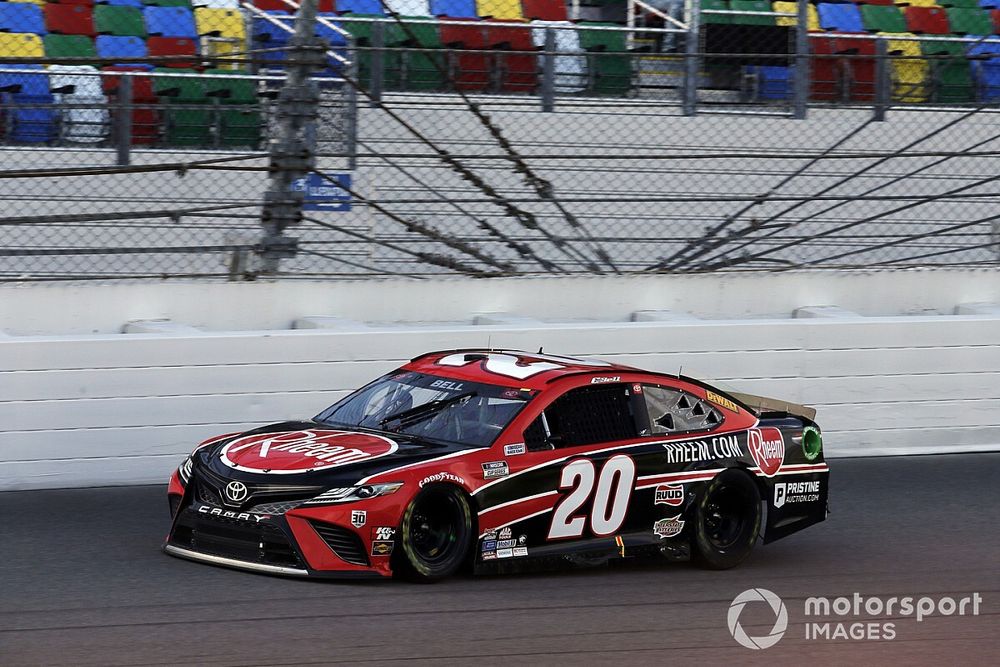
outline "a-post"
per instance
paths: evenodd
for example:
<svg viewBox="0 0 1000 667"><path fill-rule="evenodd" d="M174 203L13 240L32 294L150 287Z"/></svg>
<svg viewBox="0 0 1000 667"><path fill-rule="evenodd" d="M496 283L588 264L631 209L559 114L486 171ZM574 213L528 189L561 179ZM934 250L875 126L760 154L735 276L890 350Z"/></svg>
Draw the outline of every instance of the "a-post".
<svg viewBox="0 0 1000 667"><path fill-rule="evenodd" d="M793 119L805 119L807 115L807 107L811 62L809 57L808 40L808 10L811 4L806 0L798 0L796 32L795 37L795 61L793 87Z"/></svg>
<svg viewBox="0 0 1000 667"><path fill-rule="evenodd" d="M285 83L278 96L276 136L272 138L269 149L270 159L270 189L265 193L262 214L263 235L257 251L260 259L259 270L261 274L277 274L281 259L293 257L297 251L297 239L283 234L287 227L298 224L302 219L303 192L293 192L292 187L295 180L306 177L315 166L315 156L304 132L318 116L319 93L317 86L309 77L312 72L325 65L328 45L315 35L317 0L301 0L295 22L295 31L287 50L290 58Z"/></svg>
<svg viewBox="0 0 1000 667"><path fill-rule="evenodd" d="M700 67L699 57L700 5L699 0L685 0L685 12L688 30L686 38L685 52L684 87L683 91L682 112L684 116L694 116L697 111L697 94L698 74Z"/></svg>

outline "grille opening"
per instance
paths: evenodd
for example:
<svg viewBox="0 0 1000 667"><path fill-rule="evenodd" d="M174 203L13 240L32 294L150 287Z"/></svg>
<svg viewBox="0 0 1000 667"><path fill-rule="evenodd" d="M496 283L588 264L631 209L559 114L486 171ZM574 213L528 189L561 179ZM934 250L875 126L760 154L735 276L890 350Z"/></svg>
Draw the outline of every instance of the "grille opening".
<svg viewBox="0 0 1000 667"><path fill-rule="evenodd" d="M251 524L244 521L203 514L189 510L183 510L171 535L170 543L186 549L250 562L301 569L305 567L297 552L281 530L274 526L266 524Z"/></svg>
<svg viewBox="0 0 1000 667"><path fill-rule="evenodd" d="M370 564L361 538L354 532L338 526L316 522L310 522L314 529L334 553L343 560L351 564L365 566Z"/></svg>

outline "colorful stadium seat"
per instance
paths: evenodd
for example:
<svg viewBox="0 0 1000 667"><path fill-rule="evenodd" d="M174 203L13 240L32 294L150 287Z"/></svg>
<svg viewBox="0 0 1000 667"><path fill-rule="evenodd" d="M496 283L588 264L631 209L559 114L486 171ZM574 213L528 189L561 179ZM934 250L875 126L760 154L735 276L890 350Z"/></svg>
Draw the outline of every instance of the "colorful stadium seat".
<svg viewBox="0 0 1000 667"><path fill-rule="evenodd" d="M196 8L200 7L203 8L224 9L235 10L239 9L239 0L192 0L192 6Z"/></svg>
<svg viewBox="0 0 1000 667"><path fill-rule="evenodd" d="M44 15L47 28L49 33L85 35L93 37L95 33L91 8L83 5L74 5L50 3L43 8Z"/></svg>
<svg viewBox="0 0 1000 667"><path fill-rule="evenodd" d="M585 89L587 78L587 62L585 52L580 45L579 35L576 30L559 29L559 26L572 28L573 24L567 21L531 21L532 43L539 49L544 48L547 30L553 31L555 51L558 55L553 56L554 86L556 92L567 93L577 92Z"/></svg>
<svg viewBox="0 0 1000 667"><path fill-rule="evenodd" d="M261 17L254 17L251 26L252 49L280 49L287 46L291 35L288 31ZM264 61L264 67L276 66L283 62L287 57L284 51L270 51L259 53L256 57ZM293 15L284 11L266 10L267 15L285 19L282 24L293 27Z"/></svg>
<svg viewBox="0 0 1000 667"><path fill-rule="evenodd" d="M380 0L336 0L336 12L343 14L354 14L375 15L384 16L385 14L383 6Z"/></svg>
<svg viewBox="0 0 1000 667"><path fill-rule="evenodd" d="M843 65L847 74L847 98L856 101L869 102L874 99L875 81L875 65L874 58L876 50L874 39L863 39L840 37L834 39L834 51L839 54L846 55Z"/></svg>
<svg viewBox="0 0 1000 667"><path fill-rule="evenodd" d="M597 30L587 30L586 26L595 26L618 27L617 24L598 22L580 22L580 46L590 54L588 58L588 68L593 85L593 91L600 94L623 94L631 88L631 56L627 53L625 32L619 31Z"/></svg>
<svg viewBox="0 0 1000 667"><path fill-rule="evenodd" d="M771 12L772 8L769 0L731 0L730 5L730 9L737 11L760 12ZM730 17L733 24L746 25L775 25L775 17L755 15L734 15Z"/></svg>
<svg viewBox="0 0 1000 667"><path fill-rule="evenodd" d="M107 106L107 99L102 90L101 80L95 67L83 66L52 65L48 67L50 84L57 105L61 110L60 134L62 139L76 143L97 143L103 141L108 134L110 117Z"/></svg>
<svg viewBox="0 0 1000 667"><path fill-rule="evenodd" d="M237 10L217 8L206 8L200 7L194 10L197 31L202 39L201 53L206 56L224 60L227 55L235 53L243 53L246 49L246 35L242 12ZM236 70L240 66L236 63L226 66Z"/></svg>
<svg viewBox="0 0 1000 667"><path fill-rule="evenodd" d="M81 5L91 7L95 4L95 0L53 0L60 4Z"/></svg>
<svg viewBox="0 0 1000 667"><path fill-rule="evenodd" d="M213 105L206 95L206 85L209 79L199 76L157 76L152 78L155 94L163 105L164 143L174 146L208 146L212 144L212 129L214 125L214 114ZM188 75L197 74L192 70L173 69L168 70L159 68L153 71L158 74L175 74Z"/></svg>
<svg viewBox="0 0 1000 667"><path fill-rule="evenodd" d="M144 5L142 0L100 0L102 5L103 4L114 6L127 6L136 8L141 10Z"/></svg>
<svg viewBox="0 0 1000 667"><path fill-rule="evenodd" d="M772 10L776 12L798 14L797 2L790 0L779 0L772 3ZM819 21L818 13L814 5L810 4L807 9L807 30L813 32L822 30ZM797 16L792 16L788 17L776 17L776 25L793 27L797 25Z"/></svg>
<svg viewBox="0 0 1000 667"><path fill-rule="evenodd" d="M502 90L510 92L533 92L538 84L538 76L537 59L530 29L526 23L512 23L490 22L486 27L486 46L494 51L498 87Z"/></svg>
<svg viewBox="0 0 1000 667"><path fill-rule="evenodd" d="M147 48L144 40L138 37L131 36L99 35L95 41L98 57L119 60L119 65L128 65L127 61L132 58L143 58L147 56Z"/></svg>
<svg viewBox="0 0 1000 667"><path fill-rule="evenodd" d="M716 14L704 13L704 10L730 10L728 3L724 0L700 0L700 7L703 12L701 15L701 22L703 25L708 24L725 25L730 24L734 21L732 15L724 14Z"/></svg>
<svg viewBox="0 0 1000 667"><path fill-rule="evenodd" d="M189 9L192 9L191 0L144 0L145 6L174 7L181 7Z"/></svg>
<svg viewBox="0 0 1000 667"><path fill-rule="evenodd" d="M318 22L315 27L317 37L324 39L328 43L330 50L349 60L346 48L347 42L347 36L343 33L345 29L342 22L337 20L338 16L332 13L318 15L338 30ZM341 62L331 57L327 58L328 67L324 70L314 73L314 77L336 77L342 74L343 67ZM398 34L398 26L392 29L392 34ZM401 41L405 42L407 37L400 37ZM382 34L386 33L385 26Z"/></svg>
<svg viewBox="0 0 1000 667"><path fill-rule="evenodd" d="M31 33L0 33L0 57L27 58L44 58L44 50L43 43L39 35Z"/></svg>
<svg viewBox="0 0 1000 667"><path fill-rule="evenodd" d="M937 0L894 0L895 4L903 6L918 7L933 7L940 6Z"/></svg>
<svg viewBox="0 0 1000 667"><path fill-rule="evenodd" d="M523 18L521 11L520 0L476 0L477 12L481 18L492 18L496 20L519 20Z"/></svg>
<svg viewBox="0 0 1000 667"><path fill-rule="evenodd" d="M980 6L978 0L938 0L937 4L944 7L949 7L972 8L976 8Z"/></svg>
<svg viewBox="0 0 1000 667"><path fill-rule="evenodd" d="M385 0L390 11L401 16L415 17L426 17L430 15L429 0Z"/></svg>
<svg viewBox="0 0 1000 667"><path fill-rule="evenodd" d="M401 66L401 57L399 51L384 51L382 61L382 77L384 86L391 89L399 86ZM353 36L356 45L361 47L372 46L372 21L345 21L342 27ZM364 50L356 53L357 76L364 86L370 85L372 70L372 51ZM396 47L401 45L406 41L396 22L385 22L383 26L383 46L390 47ZM366 18L380 18L375 16Z"/></svg>
<svg viewBox="0 0 1000 667"><path fill-rule="evenodd" d="M408 45L421 49L432 49L436 51L407 51L402 54L405 79L402 83L402 87L409 90L441 90L445 88L448 65L437 23L417 23L405 20L403 32ZM405 16L404 19L419 19L426 20L430 18L426 16Z"/></svg>
<svg viewBox="0 0 1000 667"><path fill-rule="evenodd" d="M45 34L46 31L42 9L34 4L0 2L0 32Z"/></svg>
<svg viewBox="0 0 1000 667"><path fill-rule="evenodd" d="M7 65L4 69L23 70L19 72L0 72L0 97L7 112L6 122L8 131L6 137L9 141L17 143L48 143L56 139L57 115L49 85L49 79L42 65Z"/></svg>
<svg viewBox="0 0 1000 667"><path fill-rule="evenodd" d="M490 83L492 67L489 55L481 52L469 53L468 50L481 51L487 49L485 25L458 25L444 19L440 24L440 34L443 45L449 49L449 69L453 86L459 90L483 91L487 89Z"/></svg>
<svg viewBox="0 0 1000 667"><path fill-rule="evenodd" d="M951 8L946 10L951 31L956 34L967 35L967 34L978 35L991 34L994 29L989 13L981 8Z"/></svg>
<svg viewBox="0 0 1000 667"><path fill-rule="evenodd" d="M112 35L130 37L145 37L146 33L142 12L135 7L123 6L97 5L93 11L95 32L102 35Z"/></svg>
<svg viewBox="0 0 1000 667"><path fill-rule="evenodd" d="M908 31L919 34L942 35L950 33L947 14L943 8L935 6L931 7L921 6L907 6L904 10Z"/></svg>
<svg viewBox="0 0 1000 667"><path fill-rule="evenodd" d="M991 19L993 26L992 33L996 34L1000 34L1000 9L991 9L990 12Z"/></svg>
<svg viewBox="0 0 1000 667"><path fill-rule="evenodd" d="M51 58L85 58L92 62L96 61L97 54L93 38L85 35L70 35L48 34L43 37L45 56Z"/></svg>
<svg viewBox="0 0 1000 667"><path fill-rule="evenodd" d="M918 41L906 38L915 36L909 33L896 34L880 33L880 36L887 37L887 51L889 55L903 57L890 59L892 82L892 100L909 103L918 103L927 101L930 95L928 75L929 70L927 61L920 58L923 54Z"/></svg>
<svg viewBox="0 0 1000 667"><path fill-rule="evenodd" d="M197 39L198 33L195 25L194 14L190 9L182 7L169 7L151 6L145 8L143 13L148 35L154 36Z"/></svg>
<svg viewBox="0 0 1000 667"><path fill-rule="evenodd" d="M430 0L430 14L434 16L452 18L456 19L463 18L478 18L475 0Z"/></svg>
<svg viewBox="0 0 1000 667"><path fill-rule="evenodd" d="M824 30L851 33L859 33L865 31L860 11L854 4L844 4L822 3L817 6L820 24Z"/></svg>
<svg viewBox="0 0 1000 667"><path fill-rule="evenodd" d="M568 17L566 3L562 0L521 0L523 16L527 19L532 20L559 21L566 21Z"/></svg>
<svg viewBox="0 0 1000 667"><path fill-rule="evenodd" d="M894 5L871 5L867 4L859 7L864 27L869 32L882 32L901 33L906 32L906 23L905 18L901 11Z"/></svg>
<svg viewBox="0 0 1000 667"><path fill-rule="evenodd" d="M17 3L32 4L40 6L47 4L48 0L7 0L8 2Z"/></svg>
<svg viewBox="0 0 1000 667"><path fill-rule="evenodd" d="M932 86L932 98L934 102L962 104L972 102L975 98L969 61L965 57L965 44L961 43L937 41L920 42L922 52L928 57Z"/></svg>
<svg viewBox="0 0 1000 667"><path fill-rule="evenodd" d="M793 87L793 71L791 67L785 66L752 66L746 66L745 73L755 79L756 87L754 99L761 100L786 100L791 98Z"/></svg>
<svg viewBox="0 0 1000 667"><path fill-rule="evenodd" d="M256 89L256 82L249 79L236 78L231 75L249 73L224 70L206 70L205 86L206 94L218 100L221 107L218 109L217 132L218 143L223 146L246 146L255 148L261 143L263 126Z"/></svg>
<svg viewBox="0 0 1000 667"><path fill-rule="evenodd" d="M159 66L169 68L193 68L196 64L193 58L197 55L197 45L194 39L177 37L149 37L146 43L149 57L160 57L175 56L179 59L164 62ZM180 57L188 56L193 59L180 59Z"/></svg>

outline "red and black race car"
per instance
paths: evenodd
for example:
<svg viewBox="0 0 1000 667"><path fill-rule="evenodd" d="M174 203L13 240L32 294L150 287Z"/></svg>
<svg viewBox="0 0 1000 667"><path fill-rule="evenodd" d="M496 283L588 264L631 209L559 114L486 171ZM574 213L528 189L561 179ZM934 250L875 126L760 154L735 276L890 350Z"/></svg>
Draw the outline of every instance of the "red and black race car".
<svg viewBox="0 0 1000 667"><path fill-rule="evenodd" d="M603 361L510 351L458 350L425 354L344 398L309 421L280 423L211 439L199 446L170 478L168 493L172 523L164 548L171 555L216 564L287 575L344 577L389 576L396 572L427 581L445 577L470 564L476 572L507 571L539 558L585 562L649 555L677 560L692 558L710 568L732 568L747 557L761 534L767 543L826 519L828 473L814 411L795 404L725 391L687 377L648 372Z"/></svg>

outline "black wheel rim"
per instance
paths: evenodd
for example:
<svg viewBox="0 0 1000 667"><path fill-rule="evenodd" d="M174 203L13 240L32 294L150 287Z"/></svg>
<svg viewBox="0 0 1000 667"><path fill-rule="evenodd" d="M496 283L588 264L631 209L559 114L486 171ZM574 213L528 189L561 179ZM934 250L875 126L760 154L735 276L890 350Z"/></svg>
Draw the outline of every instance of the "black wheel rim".
<svg viewBox="0 0 1000 667"><path fill-rule="evenodd" d="M711 545L719 550L729 549L744 539L745 533L752 517L752 498L743 490L732 485L722 484L711 491L706 501L703 520L706 534Z"/></svg>
<svg viewBox="0 0 1000 667"><path fill-rule="evenodd" d="M458 501L451 493L433 493L419 499L413 509L410 528L410 539L414 553L424 562L432 565L448 559L461 539L460 526L464 525L464 518Z"/></svg>

